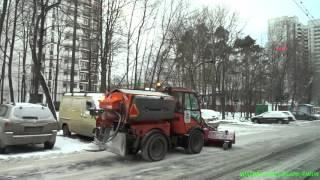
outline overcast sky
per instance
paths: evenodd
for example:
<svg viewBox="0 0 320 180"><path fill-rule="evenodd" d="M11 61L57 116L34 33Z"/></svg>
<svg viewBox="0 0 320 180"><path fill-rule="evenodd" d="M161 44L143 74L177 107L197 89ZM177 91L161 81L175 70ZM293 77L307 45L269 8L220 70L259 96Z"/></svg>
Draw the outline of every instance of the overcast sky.
<svg viewBox="0 0 320 180"><path fill-rule="evenodd" d="M262 44L266 43L267 33L268 19L276 17L285 16L297 16L302 24L307 24L308 20L307 16L298 7L293 0L190 0L192 5L193 4L200 7L205 6L213 7L217 5L221 5L233 11L238 12L241 23L245 24L244 33L249 34L256 39L257 39L257 43ZM296 0L300 3L302 1L303 5L309 10L310 14L316 18L320 18L320 0L300 0Z"/></svg>

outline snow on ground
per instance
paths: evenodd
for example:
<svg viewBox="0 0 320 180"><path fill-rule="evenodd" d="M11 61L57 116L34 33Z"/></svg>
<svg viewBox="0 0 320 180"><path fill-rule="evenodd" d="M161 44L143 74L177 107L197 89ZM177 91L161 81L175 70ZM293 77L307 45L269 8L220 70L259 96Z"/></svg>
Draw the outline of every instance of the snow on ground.
<svg viewBox="0 0 320 180"><path fill-rule="evenodd" d="M0 160L14 159L27 158L33 158L44 157L49 155L55 157L64 154L73 153L85 150L88 146L92 139L73 135L70 137L65 137L62 135L62 131L59 131L56 139L56 143L54 149L45 151L42 144L38 145L12 146L14 147L8 147L9 151L5 154L0 154ZM250 134L254 134L258 133L262 131L269 131L274 128L285 127L289 125L268 124L255 124L241 116L241 113L235 113L233 118L232 113L228 113L225 120L221 120L222 118L220 113L219 116L219 120L212 122L219 122L219 126L218 130L224 130L235 131L237 136L241 136ZM296 121L290 123L289 126L301 126L306 123L311 123L314 121ZM218 113L213 111L211 112Z"/></svg>
<svg viewBox="0 0 320 180"><path fill-rule="evenodd" d="M312 123L315 121L311 121L297 120L292 122L291 121L289 125L283 124L285 125L273 124L260 124L252 123L249 117L247 120L244 116L244 113L241 117L241 113L237 112L233 114L229 112L227 112L224 120L222 120L222 114L218 112L214 111L213 110L211 115L210 111L206 111L206 116L218 116L218 120L210 121L207 123L219 123L218 131L219 130L223 131L226 130L231 131L235 131L236 135L240 135L241 136L243 135L254 134L258 133L262 131L269 131L275 128L280 128L288 126L303 126L303 124ZM218 115L216 114L219 113Z"/></svg>
<svg viewBox="0 0 320 180"><path fill-rule="evenodd" d="M77 136L76 135L72 135L70 139L70 137L63 137L61 132L59 132L56 138L56 142L54 148L51 150L44 150L42 144L36 145L35 145L13 146L8 148L7 154L0 154L0 160L6 159L25 158L36 157L40 157L50 155L58 156L60 154L64 154L77 152L82 151L86 148L91 141L91 139Z"/></svg>

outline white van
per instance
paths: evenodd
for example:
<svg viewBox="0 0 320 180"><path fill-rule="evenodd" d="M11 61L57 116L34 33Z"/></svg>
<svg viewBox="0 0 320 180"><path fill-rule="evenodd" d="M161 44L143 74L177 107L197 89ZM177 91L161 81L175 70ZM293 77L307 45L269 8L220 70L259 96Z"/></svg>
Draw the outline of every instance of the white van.
<svg viewBox="0 0 320 180"><path fill-rule="evenodd" d="M99 100L105 95L102 93L66 93L62 98L60 106L59 118L61 127L63 131L63 136L70 136L72 132L84 136L93 137L96 125L95 117L90 115L90 109L99 107Z"/></svg>

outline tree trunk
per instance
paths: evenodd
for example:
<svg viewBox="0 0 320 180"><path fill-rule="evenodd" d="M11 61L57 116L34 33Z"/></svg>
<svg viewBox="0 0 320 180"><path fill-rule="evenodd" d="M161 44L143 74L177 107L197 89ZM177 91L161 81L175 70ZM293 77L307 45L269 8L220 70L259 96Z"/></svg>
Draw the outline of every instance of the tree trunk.
<svg viewBox="0 0 320 180"><path fill-rule="evenodd" d="M108 31L106 31L105 34L105 41L103 50L103 54L101 60L101 74L100 72L101 77L101 81L100 92L104 93L106 91L107 87L106 82L107 84L107 68L108 54L110 50L109 43L109 35L110 35Z"/></svg>
<svg viewBox="0 0 320 180"><path fill-rule="evenodd" d="M91 40L89 40L90 42L89 58L88 67L87 67L88 69L88 88L85 90L92 91L92 55L91 44Z"/></svg>
<svg viewBox="0 0 320 180"><path fill-rule="evenodd" d="M99 38L100 46L99 48L100 52L100 62L101 70L100 74L101 78L100 85L100 92L103 92L103 89L106 87L102 87L103 83L102 78L103 72L102 74L103 68L102 70L103 66L103 63L102 65L104 51L103 42L103 16L104 18L103 13L103 1L101 1L101 6L99 10L100 17L99 18L99 36L100 40ZM97 59L96 66L96 70L98 70L97 67L98 69L98 57ZM99 71L95 71L97 72Z"/></svg>
<svg viewBox="0 0 320 180"><path fill-rule="evenodd" d="M62 32L60 28L60 23L57 28L59 37L58 36L58 40L56 46L57 50L56 59L55 74L54 87L54 102L57 103L58 86L59 79L58 81L59 74L60 58L60 48ZM57 13L56 15L58 16L59 14Z"/></svg>
<svg viewBox="0 0 320 180"><path fill-rule="evenodd" d="M222 119L225 119L225 59L223 59L222 66L222 80L221 95L221 107L222 115Z"/></svg>
<svg viewBox="0 0 320 180"><path fill-rule="evenodd" d="M3 0L2 11L1 10L0 23L0 43L1 41L3 26L4 22L7 11L8 0ZM9 17L8 15L7 17Z"/></svg>
<svg viewBox="0 0 320 180"><path fill-rule="evenodd" d="M6 66L7 52L8 44L9 40L8 36L9 28L9 18L7 18L6 21L6 28L5 41L5 45L3 57L3 62L1 76L1 104L3 103L4 93L5 74L6 70ZM10 0L9 7L10 9L11 3L11 2ZM7 16L8 17L9 15L9 11Z"/></svg>
<svg viewBox="0 0 320 180"><path fill-rule="evenodd" d="M54 104L53 103L51 96L50 91L47 85L44 77L42 73L40 71L40 73L39 77L41 86L44 92L46 99L47 104L48 102L48 106L53 115L56 120L57 118L57 117Z"/></svg>
<svg viewBox="0 0 320 180"><path fill-rule="evenodd" d="M26 25L24 21L23 23L24 28L23 31L23 55L22 60L23 58L22 65L22 72L21 89L21 102L25 102L26 100L26 61L27 57L28 43L29 33L28 29L27 32L25 27ZM28 26L27 28L29 28Z"/></svg>
<svg viewBox="0 0 320 180"><path fill-rule="evenodd" d="M93 62L92 55L92 31L90 28L89 33L89 56L88 60L89 59L88 65L87 69L88 67L88 85L87 89L84 90L88 91L92 91L92 60ZM92 29L93 27L91 18L89 23L91 27ZM90 8L90 12L89 10L90 16L92 13L92 8ZM90 3L91 5L92 7L92 3ZM102 7L102 4L101 5Z"/></svg>
<svg viewBox="0 0 320 180"><path fill-rule="evenodd" d="M136 50L135 61L135 65L134 72L135 70L134 79L134 89L138 88L137 87L138 79L138 62L139 48L141 35L142 29L144 25L145 21L147 8L147 4L148 0L145 0L144 3L144 7L142 21L139 28L138 33L138 35L136 45Z"/></svg>
<svg viewBox="0 0 320 180"><path fill-rule="evenodd" d="M107 77L108 81L108 88L107 89L109 93L111 90L111 74L112 60L112 52L110 49L108 60L108 68L107 73L108 73Z"/></svg>
<svg viewBox="0 0 320 180"><path fill-rule="evenodd" d="M8 76L9 82L10 94L10 98L11 102L15 103L13 87L12 78L12 68L13 54L15 43L16 31L17 17L18 5L20 0L16 0L15 3L14 17L12 37L11 42L10 53L8 67Z"/></svg>
<svg viewBox="0 0 320 180"><path fill-rule="evenodd" d="M152 42L150 49L150 51L148 57L147 63L145 71L144 84L144 90L146 88L147 74L148 74L149 66L151 59L153 49L154 43Z"/></svg>
<svg viewBox="0 0 320 180"><path fill-rule="evenodd" d="M76 54L76 48L77 32L77 24L78 8L78 0L74 0L74 18L73 29L73 33L72 50L72 60L71 65L70 82L70 92L73 93L74 89L74 84L75 68Z"/></svg>

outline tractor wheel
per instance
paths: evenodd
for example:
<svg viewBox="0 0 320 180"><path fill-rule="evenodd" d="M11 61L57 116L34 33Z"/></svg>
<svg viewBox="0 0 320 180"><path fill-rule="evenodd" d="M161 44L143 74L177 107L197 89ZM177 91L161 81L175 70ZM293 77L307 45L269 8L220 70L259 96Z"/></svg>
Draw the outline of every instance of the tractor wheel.
<svg viewBox="0 0 320 180"><path fill-rule="evenodd" d="M224 142L222 148L223 146L224 151L225 150L229 149L229 144L232 144L229 142Z"/></svg>
<svg viewBox="0 0 320 180"><path fill-rule="evenodd" d="M159 161L163 159L164 159L168 149L168 143L166 137L162 134L157 132L150 135L150 136L145 143L142 148L142 158L147 161Z"/></svg>
<svg viewBox="0 0 320 180"><path fill-rule="evenodd" d="M62 128L63 132L63 136L70 137L71 135L71 133L67 124L64 124Z"/></svg>
<svg viewBox="0 0 320 180"><path fill-rule="evenodd" d="M202 132L198 130L193 130L189 135L189 137L187 139L185 150L188 154L195 154L200 153L203 147L204 143L204 137Z"/></svg>

